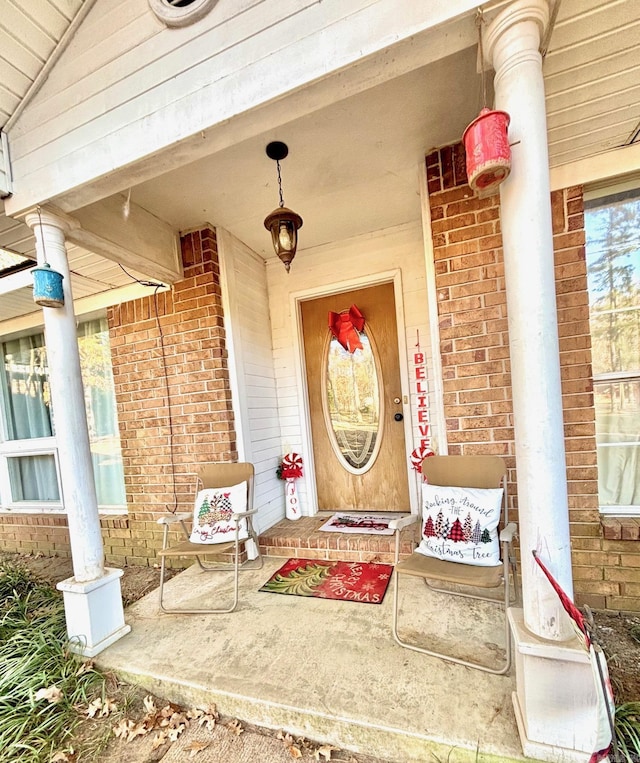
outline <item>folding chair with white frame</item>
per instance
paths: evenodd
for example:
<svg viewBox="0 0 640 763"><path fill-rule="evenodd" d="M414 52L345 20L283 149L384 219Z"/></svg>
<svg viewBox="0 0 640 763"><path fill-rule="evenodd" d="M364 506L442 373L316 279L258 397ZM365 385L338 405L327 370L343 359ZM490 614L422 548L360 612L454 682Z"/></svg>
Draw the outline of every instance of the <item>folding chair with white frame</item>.
<svg viewBox="0 0 640 763"><path fill-rule="evenodd" d="M390 527L395 530L395 580L393 604L393 636L397 643L403 647L451 662L494 674L503 675L509 671L511 664L511 635L507 615L510 599L509 571L511 570L515 596L517 600L517 574L515 560L511 547L517 528L516 523L508 523L508 507L505 462L497 456L430 456L422 461L422 478L437 494L438 488L487 489L502 487L501 529L498 536L501 556L494 564L483 566L456 561L450 561L414 551L409 558L399 561L401 530L422 518L415 515L391 521ZM504 610L505 661L496 667L452 656L401 638L398 633L399 590L400 580L405 575L423 578L429 589L443 593L502 604ZM494 589L503 586L504 596L498 599L485 595L469 592L469 588L484 589ZM458 535L459 540L470 540L468 536ZM432 531L430 527L424 534L429 535Z"/></svg>
<svg viewBox="0 0 640 763"><path fill-rule="evenodd" d="M162 549L158 553L161 559L159 596L162 612L177 614L222 614L234 611L237 606L239 597L239 573L241 569L259 569L264 564L259 549L258 537L253 527L252 518L258 511L253 508L254 488L254 468L251 463L242 462L238 463L212 463L201 466L196 473L196 496L202 496L201 491L230 491L221 495L239 496L241 505L230 509L228 500L225 521L221 523L226 535L234 539L222 542L194 542L194 532L188 533L187 522L196 517L190 513L170 513L157 520L164 528ZM233 599L230 605L218 608L194 609L167 607L164 603L164 588L167 557L194 557L202 571L233 571L234 577ZM180 524L186 539L173 545L169 544L169 528L176 523ZM204 557L222 557L231 555L232 562L218 560L213 565L202 562ZM241 565L240 559L243 545L248 560ZM209 534L213 536L216 528L212 528Z"/></svg>

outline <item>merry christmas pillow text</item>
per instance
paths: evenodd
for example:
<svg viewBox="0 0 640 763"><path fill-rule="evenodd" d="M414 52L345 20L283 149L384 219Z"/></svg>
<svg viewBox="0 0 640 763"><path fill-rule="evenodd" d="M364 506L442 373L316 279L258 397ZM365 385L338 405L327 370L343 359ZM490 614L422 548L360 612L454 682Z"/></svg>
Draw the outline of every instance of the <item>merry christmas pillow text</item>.
<svg viewBox="0 0 640 763"><path fill-rule="evenodd" d="M197 495L194 508L193 528L189 540L194 543L213 544L226 542L235 540L235 534L236 522L231 519L232 514L247 511L247 483L243 482L229 487L203 489ZM246 540L248 536L247 523L246 519L242 519L238 522L239 528L239 540Z"/></svg>

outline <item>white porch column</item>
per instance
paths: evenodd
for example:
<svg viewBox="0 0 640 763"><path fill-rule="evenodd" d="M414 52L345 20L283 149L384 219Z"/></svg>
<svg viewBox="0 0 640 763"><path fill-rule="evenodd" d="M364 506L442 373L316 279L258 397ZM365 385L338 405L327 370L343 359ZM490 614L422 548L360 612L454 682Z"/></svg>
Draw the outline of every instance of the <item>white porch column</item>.
<svg viewBox="0 0 640 763"><path fill-rule="evenodd" d="M522 559L524 619L528 630L546 639L563 640L570 638L573 633L566 616L558 616L562 609L557 596L532 559L531 550L536 549L568 595L572 597L572 583L557 319L545 107L541 57L538 49L548 18L548 9L546 0L519 0L505 10L489 28L486 40L488 52L494 66L496 107L510 113L509 141L514 144L511 176L501 185L501 216L508 311L517 468L519 519Z"/></svg>
<svg viewBox="0 0 640 763"><path fill-rule="evenodd" d="M52 403L55 414L55 431L64 505L67 513L74 576L58 585L64 594L68 634L74 641L76 651L91 657L131 629L124 624L120 585L121 570L105 569L103 547L85 407L70 276L65 244L65 232L70 226L65 218L43 209L26 215L25 221L34 231L39 266L48 262L52 269L63 275L64 306L55 308L43 307L43 313Z"/></svg>
<svg viewBox="0 0 640 763"><path fill-rule="evenodd" d="M554 591L535 563L530 552L535 549L569 596L573 596L555 286L545 102L540 42L550 14L547 0L517 0L501 12L488 28L484 41L488 59L495 69L495 106L510 114L509 140L512 145L512 171L501 187L501 218L508 313L515 433L522 577L523 610L512 608L509 615L515 641L517 691L514 695L514 707L525 755L551 761L584 761L594 749L596 721L595 687L586 653L576 642L569 619Z"/></svg>

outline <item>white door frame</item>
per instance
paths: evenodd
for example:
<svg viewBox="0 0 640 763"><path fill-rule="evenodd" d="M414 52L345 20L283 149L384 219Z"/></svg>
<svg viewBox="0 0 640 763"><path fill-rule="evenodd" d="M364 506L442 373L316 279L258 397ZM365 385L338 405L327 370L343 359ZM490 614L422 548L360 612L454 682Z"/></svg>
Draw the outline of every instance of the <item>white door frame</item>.
<svg viewBox="0 0 640 763"><path fill-rule="evenodd" d="M404 418L403 422L406 458L407 478L409 489L411 512L417 514L419 504L417 483L408 458L412 450L411 401L409 385L409 372L401 277L400 268L324 285L290 293L290 313L292 317L294 342L296 350L294 354L296 379L302 404L301 429L302 451L309 454L304 471L307 493L308 514L314 515L318 513L315 467L313 457L313 445L305 363L300 302L330 294L392 282L394 289L400 379Z"/></svg>

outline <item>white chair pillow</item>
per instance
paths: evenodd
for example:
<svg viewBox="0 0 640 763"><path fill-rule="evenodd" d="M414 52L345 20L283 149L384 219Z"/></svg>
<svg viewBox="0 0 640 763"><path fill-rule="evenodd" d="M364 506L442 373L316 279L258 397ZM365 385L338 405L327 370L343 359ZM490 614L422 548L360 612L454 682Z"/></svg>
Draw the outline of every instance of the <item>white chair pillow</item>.
<svg viewBox="0 0 640 763"><path fill-rule="evenodd" d="M236 522L231 519L231 514L247 511L247 481L228 487L203 489L197 494L194 509L193 524L190 541L194 543L211 544L222 543L235 540ZM238 521L240 541L248 538L247 518Z"/></svg>
<svg viewBox="0 0 640 763"><path fill-rule="evenodd" d="M495 566L500 564L500 552L497 527L500 522L503 488L490 489L447 487L423 483L422 490L423 517L421 541L416 550L425 555L448 561L480 566Z"/></svg>

